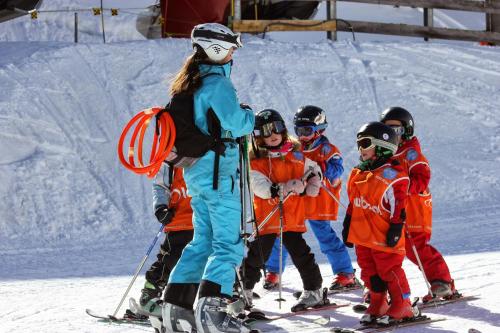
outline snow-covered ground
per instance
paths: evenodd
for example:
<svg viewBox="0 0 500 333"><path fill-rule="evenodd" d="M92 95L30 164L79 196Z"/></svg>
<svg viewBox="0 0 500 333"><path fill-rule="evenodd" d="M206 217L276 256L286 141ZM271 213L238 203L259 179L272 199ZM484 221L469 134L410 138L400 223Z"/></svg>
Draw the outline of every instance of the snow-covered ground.
<svg viewBox="0 0 500 333"><path fill-rule="evenodd" d="M191 48L187 40L123 41L137 38L129 22L116 29L110 23L107 37L120 43L100 44L98 26L85 37L88 44L71 44L72 33L57 25L35 33L19 20L0 24L0 40L17 42L0 42L0 332L134 332L149 329L101 324L84 314L85 307L107 314L114 311L136 268L159 227L151 211L151 181L129 172L120 165L116 152L118 138L125 123L142 108L167 103L168 80L179 68ZM431 163L434 212L433 244L445 254L459 290L469 295L480 295L479 300L428 310L431 316L448 319L430 326L400 330L406 332L465 332L472 327L488 332L500 332L500 311L496 303L500 295L500 173L500 50L471 44L425 43L415 40L353 43L349 41L297 43L268 40L245 36L245 47L236 53L233 77L240 99L258 110L269 106L283 112L289 126L296 108L305 104L316 104L327 110L329 125L327 134L344 154L346 171L356 164L355 133L362 124L375 119L385 107L399 105L409 109L416 118L416 132ZM353 326L359 317L348 307L275 322L264 329L328 331L331 326ZM300 289L297 270L289 266L284 277L286 302L280 311L272 293L256 304L272 312L287 311L291 305L290 291ZM426 291L420 272L411 264L405 263L414 297L423 295ZM321 265L326 286L333 277L313 237L307 235ZM332 322L325 327L312 323L317 315L330 316ZM360 301L359 292L337 297L338 301ZM137 297L144 280L142 274L129 295ZM28 40L56 40L60 42L25 42ZM346 203L345 190L341 200Z"/></svg>

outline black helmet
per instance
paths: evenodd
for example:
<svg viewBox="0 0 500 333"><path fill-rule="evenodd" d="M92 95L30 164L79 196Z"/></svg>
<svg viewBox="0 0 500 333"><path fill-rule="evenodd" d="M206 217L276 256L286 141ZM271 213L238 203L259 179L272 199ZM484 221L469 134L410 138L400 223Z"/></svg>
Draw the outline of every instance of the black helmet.
<svg viewBox="0 0 500 333"><path fill-rule="evenodd" d="M378 156L384 156L389 157L395 154L398 148L397 135L395 131L390 127L381 122L371 122L362 126L358 131L357 135L357 139L358 149L362 148L367 149L367 148L376 147L376 152Z"/></svg>
<svg viewBox="0 0 500 333"><path fill-rule="evenodd" d="M299 126L320 126L320 125L324 126L323 129L327 127L326 115L323 109L319 107L310 105L306 105L299 108L294 117L294 125L298 127Z"/></svg>
<svg viewBox="0 0 500 333"><path fill-rule="evenodd" d="M308 136L312 134L317 131L321 131L325 129L328 125L326 119L326 115L323 109L319 107L310 105L306 105L299 108L294 117L294 121L295 131L298 136Z"/></svg>
<svg viewBox="0 0 500 333"><path fill-rule="evenodd" d="M273 132L278 134L286 131L285 123L282 117L279 112L273 109L265 109L259 112L255 116L254 136L259 137L267 137L271 136Z"/></svg>
<svg viewBox="0 0 500 333"><path fill-rule="evenodd" d="M384 123L389 120L396 120L401 122L404 129L403 138L408 139L412 138L414 134L414 121L412 116L409 111L401 107L390 107L382 112L380 117L380 121Z"/></svg>

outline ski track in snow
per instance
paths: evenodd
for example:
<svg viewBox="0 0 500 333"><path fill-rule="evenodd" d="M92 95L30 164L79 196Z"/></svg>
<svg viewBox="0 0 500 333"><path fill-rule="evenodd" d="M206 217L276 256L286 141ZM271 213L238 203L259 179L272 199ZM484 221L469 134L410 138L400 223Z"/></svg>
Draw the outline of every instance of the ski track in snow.
<svg viewBox="0 0 500 333"><path fill-rule="evenodd" d="M167 103L168 78L175 74L191 47L187 40L162 40L110 44L26 43L0 43L0 266L0 332L137 332L151 329L100 323L85 314L85 307L104 314L112 313L131 279L132 274L156 233L157 224L151 211L151 182L122 168L116 157L116 146L122 127L132 116L143 108ZM478 294L481 299L427 310L433 317L446 317L447 321L400 330L406 332L462 332L471 327L487 332L500 332L500 312L497 305L500 276L500 177L497 171L500 158L500 54L497 49L435 43L391 42L284 43L245 36L245 47L236 53L232 77L241 100L258 110L269 107L282 111L291 131L294 112L300 105L315 104L327 109L329 126L327 134L343 153L345 170L343 181L359 157L355 147L355 133L363 123L377 119L379 112L386 107L396 105L407 106L415 115L417 132L432 168L431 188L434 207L434 227L432 244L445 254L458 289L466 294ZM265 330L284 331L327 331L333 326L355 326L360 316L346 307L333 311L324 311L259 325ZM284 276L285 303L279 311L272 292L256 302L257 306L277 313L288 311L293 301L290 292L301 288L298 272L289 266ZM409 261L404 263L414 297L427 293L420 272ZM321 265L325 287L334 279L314 237L308 233L307 238ZM340 301L359 302L362 293L358 292L333 297ZM142 273L129 295L137 298L145 278ZM312 322L321 315L329 315L332 321L325 328ZM334 229L340 233L342 223L334 223ZM344 189L341 199L345 204L348 200Z"/></svg>

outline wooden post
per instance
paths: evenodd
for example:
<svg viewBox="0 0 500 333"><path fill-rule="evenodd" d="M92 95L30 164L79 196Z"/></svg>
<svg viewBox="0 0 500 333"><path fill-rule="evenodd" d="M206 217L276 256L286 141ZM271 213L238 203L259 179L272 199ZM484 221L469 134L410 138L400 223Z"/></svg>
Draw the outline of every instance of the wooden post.
<svg viewBox="0 0 500 333"><path fill-rule="evenodd" d="M500 32L500 14L496 14L486 13L486 31L493 32ZM486 0L487 3L494 6L499 6L500 4L500 0ZM489 44L492 45L498 45L498 42L497 44L491 43Z"/></svg>
<svg viewBox="0 0 500 333"><path fill-rule="evenodd" d="M427 27L433 27L433 9L431 8L424 8L423 11L423 18L424 26ZM429 38L425 37L424 39L425 41L429 41Z"/></svg>
<svg viewBox="0 0 500 333"><path fill-rule="evenodd" d="M100 1L101 15L102 31L103 38L103 42L106 43L105 33L104 22L104 17L103 4L103 0Z"/></svg>
<svg viewBox="0 0 500 333"><path fill-rule="evenodd" d="M336 0L331 0L327 2L327 20L336 20L337 16L336 13ZM338 31L335 30L331 31L327 31L327 39L337 41L337 32Z"/></svg>
<svg viewBox="0 0 500 333"><path fill-rule="evenodd" d="M78 43L78 14L76 11L74 14L74 42L77 43Z"/></svg>

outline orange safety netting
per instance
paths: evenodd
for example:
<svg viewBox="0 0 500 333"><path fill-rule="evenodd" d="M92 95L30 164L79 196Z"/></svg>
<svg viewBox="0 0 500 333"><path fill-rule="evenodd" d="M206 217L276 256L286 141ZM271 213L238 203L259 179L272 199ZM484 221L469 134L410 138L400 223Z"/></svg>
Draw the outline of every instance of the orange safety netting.
<svg viewBox="0 0 500 333"><path fill-rule="evenodd" d="M163 161L165 160L173 148L176 135L175 127L172 118L167 112L163 112L158 118L153 139L153 143L148 164L144 166L143 157L143 142L146 131L151 121L164 108L158 107L155 107L143 110L133 117L124 128L120 137L118 145L118 154L120 161L127 169L139 174L146 174L148 178L153 178L159 170ZM128 149L128 163L123 153L123 146L126 136L133 126L134 128L130 141ZM137 148L137 155L138 165L136 165L135 151L137 137L138 137Z"/></svg>

